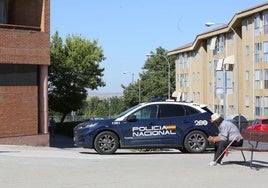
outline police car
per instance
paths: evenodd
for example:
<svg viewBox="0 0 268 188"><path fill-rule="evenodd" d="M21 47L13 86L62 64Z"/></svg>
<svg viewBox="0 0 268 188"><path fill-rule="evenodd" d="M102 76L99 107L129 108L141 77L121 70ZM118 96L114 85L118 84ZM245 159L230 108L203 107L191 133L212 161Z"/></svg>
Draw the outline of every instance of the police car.
<svg viewBox="0 0 268 188"><path fill-rule="evenodd" d="M113 154L119 148L176 148L183 152L196 153L204 152L208 145L207 139L208 135L217 135L218 131L215 125L210 122L210 117L212 113L205 105L200 105L192 103L179 102L175 101L159 101L155 102L141 103L123 112L113 119L101 120L92 120L83 122L77 125L74 129L74 142L75 146L94 149L100 154Z"/></svg>

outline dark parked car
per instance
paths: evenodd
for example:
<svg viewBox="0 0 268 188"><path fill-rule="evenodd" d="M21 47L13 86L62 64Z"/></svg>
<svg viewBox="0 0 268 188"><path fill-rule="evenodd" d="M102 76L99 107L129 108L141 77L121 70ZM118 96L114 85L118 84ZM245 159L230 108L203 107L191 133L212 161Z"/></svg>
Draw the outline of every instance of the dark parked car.
<svg viewBox="0 0 268 188"><path fill-rule="evenodd" d="M215 125L210 122L210 117L212 113L205 105L200 105L192 103L162 101L160 102L152 102L139 104L123 112L114 119L100 120L93 120L84 122L78 125L74 129L74 142L76 146L87 148L94 148L99 154L112 154L119 148L175 148L184 152L197 153L204 152L208 145L207 138L208 135L217 135L218 131Z"/></svg>

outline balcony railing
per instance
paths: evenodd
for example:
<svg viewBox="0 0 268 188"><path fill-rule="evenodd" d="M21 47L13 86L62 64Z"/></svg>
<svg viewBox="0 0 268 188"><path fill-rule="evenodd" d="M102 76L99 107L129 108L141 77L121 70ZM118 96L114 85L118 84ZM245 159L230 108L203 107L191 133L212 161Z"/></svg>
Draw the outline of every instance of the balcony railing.
<svg viewBox="0 0 268 188"><path fill-rule="evenodd" d="M40 27L31 26L21 25L6 24L1 24L0 22L0 30L1 28L8 29L12 29L27 30L39 31L41 30Z"/></svg>

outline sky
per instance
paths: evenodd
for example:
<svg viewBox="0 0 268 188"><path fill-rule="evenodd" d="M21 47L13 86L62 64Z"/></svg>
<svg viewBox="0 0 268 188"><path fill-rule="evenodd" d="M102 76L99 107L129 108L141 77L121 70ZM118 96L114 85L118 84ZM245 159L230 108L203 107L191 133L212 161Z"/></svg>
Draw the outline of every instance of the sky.
<svg viewBox="0 0 268 188"><path fill-rule="evenodd" d="M211 22L228 24L236 13L268 1L260 0L163 0L51 0L51 28L50 32L51 36L57 31L64 40L67 35L77 34L82 36L91 41L98 40L98 46L102 47L106 60L100 63L100 66L105 69L103 79L107 86L89 92L98 93L123 93L122 84L126 86L132 82L132 80L137 81L147 58L146 53L154 52L159 46L169 51L194 41L196 36L211 29L205 26L205 22Z"/></svg>

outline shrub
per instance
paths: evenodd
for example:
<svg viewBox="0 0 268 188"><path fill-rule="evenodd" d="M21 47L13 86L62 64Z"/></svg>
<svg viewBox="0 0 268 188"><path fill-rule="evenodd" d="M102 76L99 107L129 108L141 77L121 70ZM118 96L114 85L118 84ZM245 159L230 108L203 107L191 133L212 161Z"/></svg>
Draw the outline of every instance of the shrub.
<svg viewBox="0 0 268 188"><path fill-rule="evenodd" d="M56 123L55 133L58 134L64 135L69 137L73 137L73 131L74 127L80 123L80 121L78 122L70 122Z"/></svg>

